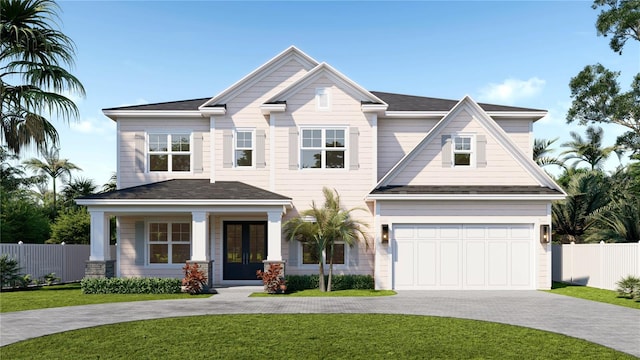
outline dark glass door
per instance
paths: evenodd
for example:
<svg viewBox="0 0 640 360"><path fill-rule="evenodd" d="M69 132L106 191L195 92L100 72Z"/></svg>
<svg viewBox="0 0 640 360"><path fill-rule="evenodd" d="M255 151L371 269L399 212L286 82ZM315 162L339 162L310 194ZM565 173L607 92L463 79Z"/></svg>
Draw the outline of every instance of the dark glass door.
<svg viewBox="0 0 640 360"><path fill-rule="evenodd" d="M256 271L263 269L263 261L267 256L267 222L224 222L224 247L223 280L257 280Z"/></svg>

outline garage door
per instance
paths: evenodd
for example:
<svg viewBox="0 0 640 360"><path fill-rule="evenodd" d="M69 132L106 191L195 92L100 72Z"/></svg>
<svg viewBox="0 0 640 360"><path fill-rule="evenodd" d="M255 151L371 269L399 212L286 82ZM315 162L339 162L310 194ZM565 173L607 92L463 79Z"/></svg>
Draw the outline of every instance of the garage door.
<svg viewBox="0 0 640 360"><path fill-rule="evenodd" d="M489 224L470 224L466 225L393 225L393 275L395 289L475 289L479 290L492 289L534 289L533 268L533 224L521 224L495 225Z"/></svg>

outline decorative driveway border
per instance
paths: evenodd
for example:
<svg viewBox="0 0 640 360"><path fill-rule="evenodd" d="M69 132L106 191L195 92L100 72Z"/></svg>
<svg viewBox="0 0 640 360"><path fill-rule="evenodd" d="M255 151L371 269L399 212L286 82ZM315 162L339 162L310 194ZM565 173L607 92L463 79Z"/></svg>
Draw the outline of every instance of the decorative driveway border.
<svg viewBox="0 0 640 360"><path fill-rule="evenodd" d="M424 315L482 320L515 325L549 331L583 339L640 357L640 310L537 291L400 291L396 296L378 297L246 297L258 287L220 289L220 294L205 299L169 300L101 304L4 313L0 314L0 346L49 334L89 327L122 322L161 318L200 315L236 314L331 313L375 313Z"/></svg>

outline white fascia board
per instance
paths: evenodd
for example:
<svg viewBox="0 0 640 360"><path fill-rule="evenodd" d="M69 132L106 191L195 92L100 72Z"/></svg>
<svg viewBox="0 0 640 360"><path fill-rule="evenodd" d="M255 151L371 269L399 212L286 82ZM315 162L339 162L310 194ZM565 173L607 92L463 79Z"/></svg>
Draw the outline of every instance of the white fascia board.
<svg viewBox="0 0 640 360"><path fill-rule="evenodd" d="M200 108L200 113L201 113L203 117L210 116L214 116L225 115L226 113L226 107L220 106L216 107L212 107Z"/></svg>
<svg viewBox="0 0 640 360"><path fill-rule="evenodd" d="M362 104L361 107L362 112L367 113L373 113L384 114L386 110L388 107L388 105L382 104Z"/></svg>
<svg viewBox="0 0 640 360"><path fill-rule="evenodd" d="M249 213L264 213L276 211L286 214L288 207L286 206L197 206L122 206L118 205L92 206L87 206L88 212L97 211L101 211L108 214L115 214L124 216L131 215L149 214L160 215L176 215L194 212L206 212L211 214L220 213L232 213L236 214Z"/></svg>
<svg viewBox="0 0 640 360"><path fill-rule="evenodd" d="M286 103L281 103L283 104L262 104L260 107L261 110L263 115L268 115L272 113L273 112L282 112L286 111Z"/></svg>
<svg viewBox="0 0 640 360"><path fill-rule="evenodd" d="M528 195L524 194L504 194L502 195L490 194L419 194L371 194L366 196L366 200L374 200L378 201L385 200L539 200L546 201L561 200L566 197L563 195L538 195L532 194Z"/></svg>
<svg viewBox="0 0 640 360"><path fill-rule="evenodd" d="M201 117L205 116L198 110L103 110L103 114L113 120L115 120L120 117L188 117Z"/></svg>
<svg viewBox="0 0 640 360"><path fill-rule="evenodd" d="M493 118L518 118L533 119L534 122L549 114L547 111L486 111L485 113Z"/></svg>
<svg viewBox="0 0 640 360"><path fill-rule="evenodd" d="M124 200L104 199L80 199L76 200L77 205L94 206L283 206L292 207L292 200L206 200L202 199L198 200L168 200L164 199L150 200L128 199Z"/></svg>

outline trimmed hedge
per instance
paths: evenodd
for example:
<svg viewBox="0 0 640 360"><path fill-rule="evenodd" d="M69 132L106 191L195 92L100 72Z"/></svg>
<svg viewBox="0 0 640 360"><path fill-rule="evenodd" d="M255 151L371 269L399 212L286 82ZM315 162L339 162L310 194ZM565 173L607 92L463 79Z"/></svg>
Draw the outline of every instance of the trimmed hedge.
<svg viewBox="0 0 640 360"><path fill-rule="evenodd" d="M368 275L332 275L332 290L366 289L374 289L375 287L373 276ZM309 289L314 289L319 288L319 275L287 275L286 278L287 291L291 292ZM329 276L325 276L325 284L326 282Z"/></svg>
<svg viewBox="0 0 640 360"><path fill-rule="evenodd" d="M84 278L81 282L81 286L83 294L169 294L181 292L181 279L167 278Z"/></svg>

